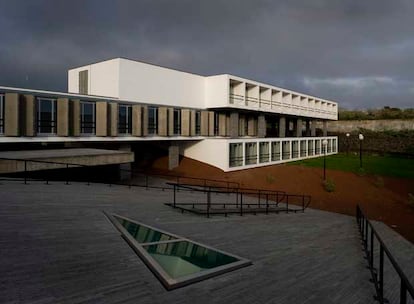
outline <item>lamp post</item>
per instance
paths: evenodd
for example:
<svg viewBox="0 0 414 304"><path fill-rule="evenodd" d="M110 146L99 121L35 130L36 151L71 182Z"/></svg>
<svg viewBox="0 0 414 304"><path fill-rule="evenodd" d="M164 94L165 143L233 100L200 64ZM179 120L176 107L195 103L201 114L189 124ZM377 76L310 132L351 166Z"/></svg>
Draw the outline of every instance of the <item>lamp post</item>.
<svg viewBox="0 0 414 304"><path fill-rule="evenodd" d="M350 145L349 141L350 133L346 133L347 141L347 157L349 155L349 151Z"/></svg>
<svg viewBox="0 0 414 304"><path fill-rule="evenodd" d="M362 142L364 139L364 137L362 133L359 134L360 149L359 153L360 159L360 167L362 170Z"/></svg>
<svg viewBox="0 0 414 304"><path fill-rule="evenodd" d="M323 165L324 163L323 170L323 178L325 182L326 180L326 154L327 146L328 142L327 139L325 139L322 141L324 156L324 160Z"/></svg>

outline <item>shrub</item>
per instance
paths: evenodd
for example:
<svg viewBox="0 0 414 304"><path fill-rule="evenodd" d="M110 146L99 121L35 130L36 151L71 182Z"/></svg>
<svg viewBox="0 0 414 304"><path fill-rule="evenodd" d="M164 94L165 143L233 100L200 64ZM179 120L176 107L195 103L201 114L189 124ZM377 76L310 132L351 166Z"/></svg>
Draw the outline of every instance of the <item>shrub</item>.
<svg viewBox="0 0 414 304"><path fill-rule="evenodd" d="M323 182L323 186L325 190L325 191L330 192L334 192L336 187L334 181L330 179L328 179Z"/></svg>

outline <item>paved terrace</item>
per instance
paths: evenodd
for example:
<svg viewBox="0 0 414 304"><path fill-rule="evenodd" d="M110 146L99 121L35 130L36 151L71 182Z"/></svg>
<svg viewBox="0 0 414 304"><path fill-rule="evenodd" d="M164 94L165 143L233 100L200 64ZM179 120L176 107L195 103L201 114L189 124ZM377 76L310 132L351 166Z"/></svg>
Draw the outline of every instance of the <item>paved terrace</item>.
<svg viewBox="0 0 414 304"><path fill-rule="evenodd" d="M90 186L79 183L68 185L55 182L50 185L34 182L26 186L18 182L2 181L0 187L0 303L248 303L373 303L374 286L369 282L370 275L362 251L354 218L342 215L309 209L304 213L294 214L231 216L227 218L219 216L209 219L187 213L183 214L162 204L171 201L171 191L151 190L94 184ZM120 214L252 260L254 265L173 291L168 292L137 256L103 214L102 210Z"/></svg>

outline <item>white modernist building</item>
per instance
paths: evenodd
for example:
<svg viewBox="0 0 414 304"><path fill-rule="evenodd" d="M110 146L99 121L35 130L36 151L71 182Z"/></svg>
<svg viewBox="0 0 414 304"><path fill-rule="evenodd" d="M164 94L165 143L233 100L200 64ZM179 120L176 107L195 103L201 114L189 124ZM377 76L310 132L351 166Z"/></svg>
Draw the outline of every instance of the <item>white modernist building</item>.
<svg viewBox="0 0 414 304"><path fill-rule="evenodd" d="M326 134L326 120L337 120L338 106L335 102L227 74L208 76L203 76L122 58L117 58L68 70L68 93L63 93L0 87L0 143L51 142L134 142L161 141L169 143L170 167L177 165L179 154L207 163L226 171L237 170L280 163L337 152L337 138Z"/></svg>

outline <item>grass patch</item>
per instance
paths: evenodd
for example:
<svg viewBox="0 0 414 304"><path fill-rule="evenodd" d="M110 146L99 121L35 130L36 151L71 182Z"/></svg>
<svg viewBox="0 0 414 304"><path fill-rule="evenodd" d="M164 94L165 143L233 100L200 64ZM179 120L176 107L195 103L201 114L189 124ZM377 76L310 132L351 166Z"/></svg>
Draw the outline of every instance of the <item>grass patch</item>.
<svg viewBox="0 0 414 304"><path fill-rule="evenodd" d="M360 168L360 164L359 155L353 154L346 155L344 152L340 154L332 155L326 157L326 165L327 169L337 170L351 172L361 175L367 174L372 175L414 179L414 160L411 159L393 156L384 156L363 154L362 165L362 171ZM301 165L311 167L323 167L323 157L315 158L288 163L291 165Z"/></svg>

